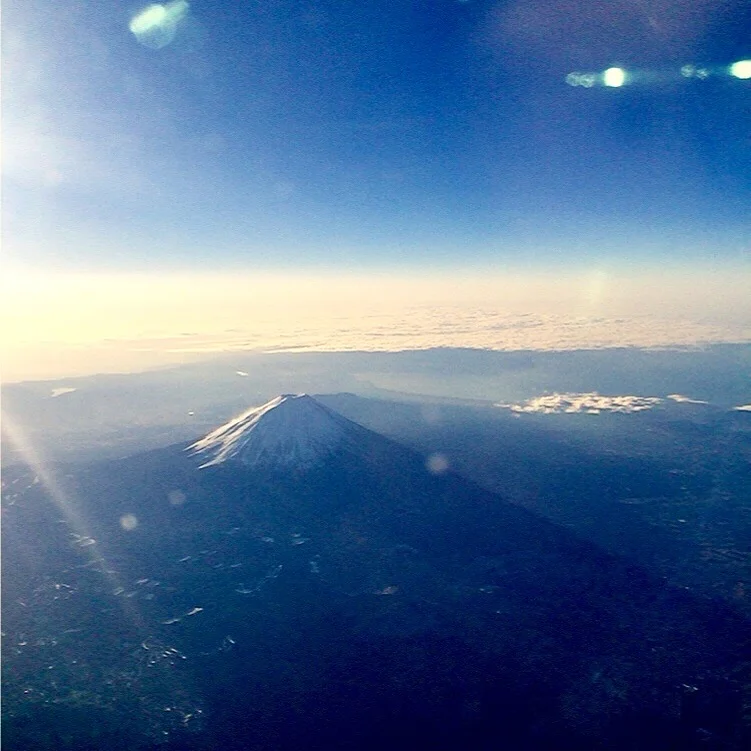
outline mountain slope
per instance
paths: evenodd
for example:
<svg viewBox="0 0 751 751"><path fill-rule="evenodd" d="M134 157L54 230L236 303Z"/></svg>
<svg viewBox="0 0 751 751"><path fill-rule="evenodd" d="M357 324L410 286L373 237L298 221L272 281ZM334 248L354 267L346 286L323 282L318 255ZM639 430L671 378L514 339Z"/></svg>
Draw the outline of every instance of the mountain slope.
<svg viewBox="0 0 751 751"><path fill-rule="evenodd" d="M258 748L413 748L417 742L449 748L498 746L549 748L693 748L699 727L723 744L738 736L734 688L724 679L742 659L746 624L732 613L651 580L644 572L450 473L430 473L422 457L323 408L310 397L282 397L193 443L85 467L64 467L55 471L56 504L48 486L19 474L6 495L4 534L5 663L12 672L3 701L11 730L23 737L21 719L52 706L103 713L115 729L140 716L146 741L166 735L189 747ZM716 717L718 706L729 707L730 720ZM701 694L700 711L690 707L695 692ZM129 696L153 697L135 707Z"/></svg>

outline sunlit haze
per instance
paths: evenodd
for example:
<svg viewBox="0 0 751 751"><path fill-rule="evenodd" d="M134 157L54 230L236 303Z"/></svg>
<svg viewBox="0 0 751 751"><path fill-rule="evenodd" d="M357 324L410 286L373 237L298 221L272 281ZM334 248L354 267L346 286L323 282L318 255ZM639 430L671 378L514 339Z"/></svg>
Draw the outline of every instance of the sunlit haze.
<svg viewBox="0 0 751 751"><path fill-rule="evenodd" d="M266 351L396 350L442 346L479 347L501 350L691 345L750 339L751 302L744 273L736 269L620 271L596 269L537 271L387 274L350 275L286 273L188 274L172 273L154 274L16 273L6 276L3 294L4 379L51 378L99 372L123 372L182 362L206 355L249 349Z"/></svg>
<svg viewBox="0 0 751 751"><path fill-rule="evenodd" d="M749 65L744 4L670 0L653 13L631 2L596 4L543 0L422 3L225 3L206 0L134 4L33 1L4 6L4 376L7 380L150 367L229 348L384 349L451 345L502 349L687 344L748 338L749 258Z"/></svg>

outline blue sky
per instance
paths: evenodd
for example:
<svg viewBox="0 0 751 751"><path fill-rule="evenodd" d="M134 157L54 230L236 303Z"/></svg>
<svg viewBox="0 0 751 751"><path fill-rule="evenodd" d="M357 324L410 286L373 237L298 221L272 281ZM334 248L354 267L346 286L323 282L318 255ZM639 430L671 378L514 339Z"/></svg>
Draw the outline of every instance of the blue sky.
<svg viewBox="0 0 751 751"><path fill-rule="evenodd" d="M751 203L751 82L727 76L727 65L748 56L749 6L740 0L719 4L706 0L588 3L575 0L294 2L222 2L203 0L171 7L180 18L171 41L137 38L128 26L148 3L13 1L4 3L4 237L6 261L49 269L225 269L467 267L498 263L527 266L620 261L690 264L698 259L747 264L750 249L748 207ZM565 76L572 72L600 72L616 64L631 73L622 88L569 86ZM708 69L708 79L679 74L686 64Z"/></svg>

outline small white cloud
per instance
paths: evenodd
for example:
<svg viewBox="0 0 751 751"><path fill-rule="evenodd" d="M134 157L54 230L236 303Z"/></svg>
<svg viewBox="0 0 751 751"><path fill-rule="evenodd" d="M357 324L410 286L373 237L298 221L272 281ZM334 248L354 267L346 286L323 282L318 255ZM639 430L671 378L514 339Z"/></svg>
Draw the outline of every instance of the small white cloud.
<svg viewBox="0 0 751 751"><path fill-rule="evenodd" d="M689 397L679 394L670 394L666 397L678 403L703 404L708 404L707 401L693 399Z"/></svg>
<svg viewBox="0 0 751 751"><path fill-rule="evenodd" d="M59 397L59 396L77 391L77 388L71 387L58 387L51 390L51 398Z"/></svg>
<svg viewBox="0 0 751 751"><path fill-rule="evenodd" d="M628 395L608 396L593 392L587 393L556 393L532 398L520 404L498 403L495 406L507 409L517 413L540 413L544 414L571 413L600 414L604 412L633 413L651 409L662 402L662 398L654 397Z"/></svg>

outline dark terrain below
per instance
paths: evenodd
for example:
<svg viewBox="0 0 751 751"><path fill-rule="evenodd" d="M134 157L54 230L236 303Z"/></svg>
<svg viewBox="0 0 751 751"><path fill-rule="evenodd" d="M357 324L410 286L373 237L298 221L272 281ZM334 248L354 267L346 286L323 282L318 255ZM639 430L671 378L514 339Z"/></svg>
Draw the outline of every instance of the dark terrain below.
<svg viewBox="0 0 751 751"><path fill-rule="evenodd" d="M452 473L427 472L424 457L374 435L356 456L337 457L311 472L277 474L228 465L202 470L178 446L101 464L52 466L44 476L21 465L4 471L3 610L4 741L7 748L138 748L166 742L175 748L336 748L741 749L749 739L748 622L736 608L689 590L674 588L630 559L612 554Z"/></svg>

